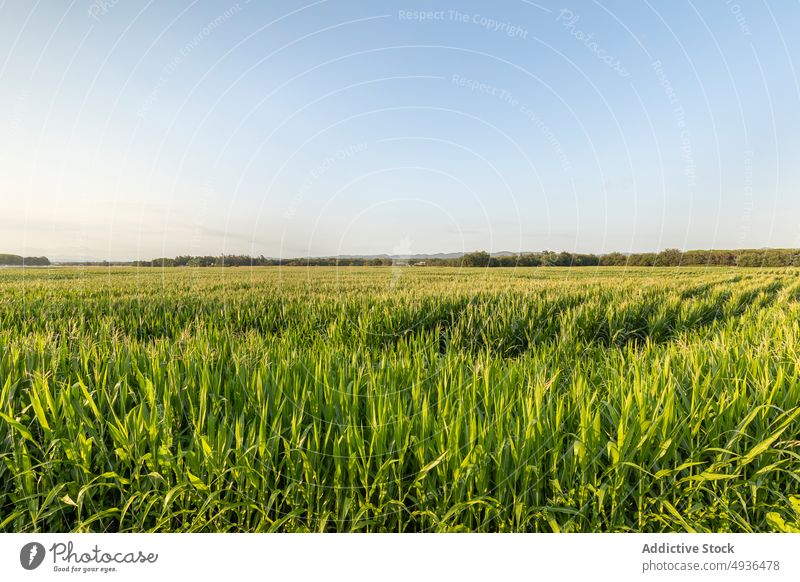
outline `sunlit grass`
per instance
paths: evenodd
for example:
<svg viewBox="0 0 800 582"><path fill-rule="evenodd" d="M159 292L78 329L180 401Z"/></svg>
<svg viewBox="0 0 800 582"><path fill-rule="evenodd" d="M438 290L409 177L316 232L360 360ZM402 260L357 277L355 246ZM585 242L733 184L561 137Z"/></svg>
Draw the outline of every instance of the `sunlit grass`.
<svg viewBox="0 0 800 582"><path fill-rule="evenodd" d="M440 268L88 269L0 270L0 531L776 531L797 528L800 487L800 271L728 269L450 269Z"/></svg>

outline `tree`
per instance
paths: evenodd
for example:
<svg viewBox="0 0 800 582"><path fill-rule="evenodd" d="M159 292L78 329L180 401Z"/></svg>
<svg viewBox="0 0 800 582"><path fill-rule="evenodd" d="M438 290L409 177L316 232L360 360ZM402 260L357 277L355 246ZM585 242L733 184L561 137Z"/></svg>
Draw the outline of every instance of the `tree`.
<svg viewBox="0 0 800 582"><path fill-rule="evenodd" d="M683 253L677 249L665 249L658 254L655 263L656 266L678 266L682 264Z"/></svg>
<svg viewBox="0 0 800 582"><path fill-rule="evenodd" d="M473 252L465 254L462 259L462 265L469 267L484 267L489 266L491 259L489 253L482 251Z"/></svg>

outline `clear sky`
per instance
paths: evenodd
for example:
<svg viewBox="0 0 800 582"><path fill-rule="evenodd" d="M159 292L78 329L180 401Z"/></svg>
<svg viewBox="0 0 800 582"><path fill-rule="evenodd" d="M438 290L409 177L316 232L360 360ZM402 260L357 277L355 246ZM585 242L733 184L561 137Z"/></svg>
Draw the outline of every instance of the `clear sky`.
<svg viewBox="0 0 800 582"><path fill-rule="evenodd" d="M48 256L52 259L130 259L191 254L240 253L281 257L352 254L562 250L583 252L646 251L662 249L800 247L800 35L800 3L733 0L499 2L330 0L249 2L94 0L0 0L0 252Z"/></svg>

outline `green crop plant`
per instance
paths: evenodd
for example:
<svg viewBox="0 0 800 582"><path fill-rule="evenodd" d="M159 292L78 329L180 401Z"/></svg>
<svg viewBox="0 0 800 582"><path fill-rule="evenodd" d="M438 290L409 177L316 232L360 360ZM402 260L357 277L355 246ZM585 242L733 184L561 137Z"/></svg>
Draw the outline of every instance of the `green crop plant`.
<svg viewBox="0 0 800 582"><path fill-rule="evenodd" d="M797 529L800 471L800 271L715 268L295 268L200 268L56 268L0 271L0 532L524 531L541 532L759 532Z"/></svg>

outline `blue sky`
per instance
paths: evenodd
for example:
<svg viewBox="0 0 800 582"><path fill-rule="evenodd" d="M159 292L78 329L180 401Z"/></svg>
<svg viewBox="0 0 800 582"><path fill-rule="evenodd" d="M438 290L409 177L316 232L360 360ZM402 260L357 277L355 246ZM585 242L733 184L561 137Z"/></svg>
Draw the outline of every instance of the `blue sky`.
<svg viewBox="0 0 800 582"><path fill-rule="evenodd" d="M593 252L800 246L800 170L795 162L800 154L800 87L795 62L800 46L792 25L800 21L800 3L712 2L406 2L331 1L304 2L149 2L124 0L4 1L0 9L0 251L64 259L128 259L189 254L243 253L269 256L543 250Z"/></svg>

